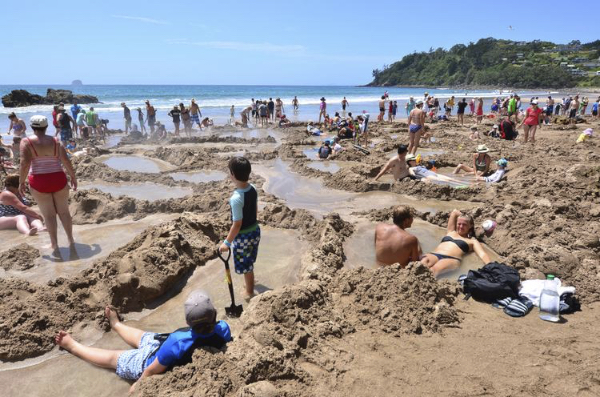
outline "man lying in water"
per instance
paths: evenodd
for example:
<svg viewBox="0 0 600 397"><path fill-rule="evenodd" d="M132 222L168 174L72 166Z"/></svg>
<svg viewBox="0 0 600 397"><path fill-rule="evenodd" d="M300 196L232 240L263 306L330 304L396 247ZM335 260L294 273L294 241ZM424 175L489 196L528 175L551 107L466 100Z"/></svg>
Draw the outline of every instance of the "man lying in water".
<svg viewBox="0 0 600 397"><path fill-rule="evenodd" d="M463 214L459 211L455 209L451 213L448 221L447 234L433 252L425 255L420 261L431 270L436 277L443 273L459 268L463 257L470 252L474 251L486 265L491 260L479 242L474 236L474 223L473 218L469 215Z"/></svg>
<svg viewBox="0 0 600 397"><path fill-rule="evenodd" d="M417 165L417 160L415 156L411 154L406 156L406 162L409 168L409 173L412 179L416 179L421 180L425 182L442 182L455 184L459 185L464 183L463 182L441 174L438 174L430 169L434 166L430 163L426 163L426 166Z"/></svg>
<svg viewBox="0 0 600 397"><path fill-rule="evenodd" d="M418 260L421 254L418 238L404 230L411 227L414 217L414 208L407 206L397 206L393 212L393 224L382 223L377 225L375 232L375 242L376 258L378 263L384 265L390 265L398 262L402 267L407 266L409 262Z"/></svg>
<svg viewBox="0 0 600 397"><path fill-rule="evenodd" d="M207 346L220 349L232 339L229 325L223 321L216 321L217 312L206 292L197 289L189 295L184 305L186 321L189 327L177 330L170 334L159 334L143 331L126 325L119 320L118 312L107 306L104 313L110 323L112 329L127 343L135 349L127 350L108 350L85 346L76 341L66 331L60 331L55 337L55 343L72 354L88 362L103 368L115 369L118 376L125 379L136 380L162 373L173 366L182 365L190 362L194 349L203 346ZM135 390L136 382L131 386L130 393Z"/></svg>
<svg viewBox="0 0 600 397"><path fill-rule="evenodd" d="M395 181L398 181L410 176L409 170L406 161L408 150L408 146L403 144L398 146L397 152L397 156L395 156L387 162L375 178L375 182L383 175L388 172L392 173Z"/></svg>

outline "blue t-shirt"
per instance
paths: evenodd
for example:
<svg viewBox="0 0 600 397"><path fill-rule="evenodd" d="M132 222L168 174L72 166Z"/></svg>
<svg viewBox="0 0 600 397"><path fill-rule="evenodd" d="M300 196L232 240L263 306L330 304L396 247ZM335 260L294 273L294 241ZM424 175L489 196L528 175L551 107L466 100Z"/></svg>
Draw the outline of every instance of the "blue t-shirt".
<svg viewBox="0 0 600 397"><path fill-rule="evenodd" d="M73 117L73 118L77 118L78 113L82 110L81 106L77 105L73 105L71 106L71 110Z"/></svg>
<svg viewBox="0 0 600 397"><path fill-rule="evenodd" d="M598 111L598 106L599 106L598 102L595 102L592 107L593 112L594 111Z"/></svg>
<svg viewBox="0 0 600 397"><path fill-rule="evenodd" d="M209 334L200 334L194 333L192 329L185 331L178 331L171 333L156 353L150 356L146 362L146 367L150 365L156 357L161 365L168 367L174 364L185 355L185 353L189 350L196 340L200 338L205 339L213 338L216 336L222 338L225 343L232 340L231 333L229 326L225 321L219 321L215 326L214 331Z"/></svg>

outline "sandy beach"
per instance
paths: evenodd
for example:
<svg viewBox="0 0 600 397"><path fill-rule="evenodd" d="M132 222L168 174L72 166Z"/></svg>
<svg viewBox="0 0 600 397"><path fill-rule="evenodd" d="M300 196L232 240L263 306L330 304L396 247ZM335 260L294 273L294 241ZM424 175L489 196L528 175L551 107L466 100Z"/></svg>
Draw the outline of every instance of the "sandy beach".
<svg viewBox="0 0 600 397"><path fill-rule="evenodd" d="M541 126L534 145L485 137L475 142L468 138L471 118L466 115L464 127L452 121L427 124L436 140L418 149L425 160L434 159L439 170L447 170L469 160L478 143L488 145L492 159L505 158L510 162L505 181L491 185L466 180L460 187L407 180L395 183L389 174L375 182L374 178L400 143L408 143L408 127L404 120L379 123L371 114L369 154L355 149L350 141L342 141L343 150L334 160L318 161L316 151L324 137L306 137L306 122L296 120L290 128L243 129L218 125L191 137L158 142L137 140L116 133L103 142L81 142L90 152L73 160L81 188L69 196L77 245L69 251L64 236L60 235L62 260L53 259L44 248L48 236L23 237L13 230L0 231L5 242L0 267L0 378L4 396L103 396L126 395L130 385L110 371L91 366L54 347L52 337L57 330L66 329L84 343L98 347L124 348L102 314L107 303L119 309L128 324L163 333L184 326L182 301L190 290L203 287L212 295L221 320L229 300L222 267L214 252L230 227L229 198L233 189L226 165L230 157L244 154L252 163L251 181L259 192L259 223L265 228L256 268L258 295L245 305L243 317L229 321L235 338L224 351L196 350L193 363L141 381L135 395L152 396L483 396L600 396L600 327L600 144L597 136L578 144L575 139L586 128L600 129L600 121L587 116L584 124ZM522 279L543 279L549 272L575 288L583 310L563 317L561 324L541 321L536 307L525 318L512 318L488 304L464 299L456 277L484 264L471 253L459 269L437 281L421 263L380 268L374 263L373 230L377 222L389 222L394 205L411 204L418 214L412 230L426 250L435 247L444 234L449 214L455 207L474 216L477 234L492 258L518 269ZM499 223L492 237L486 237L480 224L488 218ZM242 277L233 277L237 296L241 300ZM492 121L485 119L479 131L491 129Z"/></svg>

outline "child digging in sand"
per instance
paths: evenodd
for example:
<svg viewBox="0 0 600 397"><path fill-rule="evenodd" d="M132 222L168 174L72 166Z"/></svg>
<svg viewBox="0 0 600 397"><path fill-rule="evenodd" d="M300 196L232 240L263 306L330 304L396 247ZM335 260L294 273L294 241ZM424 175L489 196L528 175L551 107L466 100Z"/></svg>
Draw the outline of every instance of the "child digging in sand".
<svg viewBox="0 0 600 397"><path fill-rule="evenodd" d="M138 380L153 375L162 373L172 367L185 364L190 362L194 350L202 346L207 346L220 349L232 339L229 325L223 321L216 321L217 312L206 292L197 289L189 295L184 305L185 317L189 328L182 328L169 334L158 334L144 331L128 326L120 321L118 313L110 307L105 307L105 316L109 320L111 328L127 343L135 349L127 350L109 350L85 346L76 341L66 331L60 331L55 337L55 343L62 348L85 361L104 368L115 369L118 376L125 379L136 380L130 390L130 394L134 391Z"/></svg>
<svg viewBox="0 0 600 397"><path fill-rule="evenodd" d="M257 192L254 186L248 183L251 167L250 162L244 157L233 157L229 162L230 176L236 187L230 199L232 225L226 238L218 249L222 252L232 249L236 274L244 274L245 286L245 300L249 301L254 295L254 276L253 269L257 256L261 233L257 220L258 202Z"/></svg>

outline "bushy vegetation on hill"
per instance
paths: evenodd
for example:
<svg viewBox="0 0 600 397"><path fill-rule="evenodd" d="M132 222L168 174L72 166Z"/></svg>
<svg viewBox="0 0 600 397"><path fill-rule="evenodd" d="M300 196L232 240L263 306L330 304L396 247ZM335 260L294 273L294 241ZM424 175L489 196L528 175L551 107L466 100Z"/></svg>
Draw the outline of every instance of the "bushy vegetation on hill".
<svg viewBox="0 0 600 397"><path fill-rule="evenodd" d="M600 71L600 40L584 44L577 41L562 45L544 41L520 42L487 38L468 45L458 44L447 50L440 48L404 56L402 60L373 71L373 81L368 85L375 86L417 85L430 86L454 86L477 85L528 88L548 87L559 88L577 86L600 86L600 77L596 75L596 71Z"/></svg>

